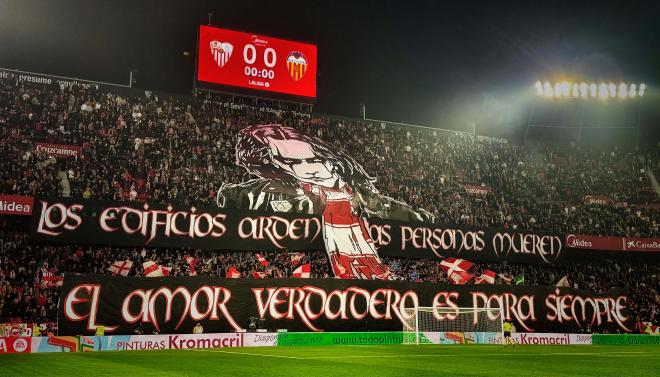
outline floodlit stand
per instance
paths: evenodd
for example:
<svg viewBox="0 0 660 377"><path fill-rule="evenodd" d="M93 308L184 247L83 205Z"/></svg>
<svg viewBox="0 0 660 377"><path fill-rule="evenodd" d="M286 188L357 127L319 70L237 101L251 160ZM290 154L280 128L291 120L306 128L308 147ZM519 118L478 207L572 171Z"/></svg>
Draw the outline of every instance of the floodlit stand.
<svg viewBox="0 0 660 377"><path fill-rule="evenodd" d="M499 308L450 307L419 307L415 308L404 308L402 313L404 318L403 327L403 344L431 344L423 333L450 333L454 332L463 333L469 332L494 333L503 334L503 310Z"/></svg>

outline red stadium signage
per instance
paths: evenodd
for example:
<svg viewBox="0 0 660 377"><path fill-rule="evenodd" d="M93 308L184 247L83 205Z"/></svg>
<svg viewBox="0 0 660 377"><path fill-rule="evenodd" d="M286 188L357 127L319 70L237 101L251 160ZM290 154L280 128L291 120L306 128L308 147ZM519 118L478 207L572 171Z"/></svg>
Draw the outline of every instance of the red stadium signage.
<svg viewBox="0 0 660 377"><path fill-rule="evenodd" d="M35 145L35 152L44 152L51 156L58 157L72 157L77 158L81 157L82 147L73 145L69 145L53 144L37 142Z"/></svg>
<svg viewBox="0 0 660 377"><path fill-rule="evenodd" d="M596 250L619 251L623 250L623 238L617 237L603 237L575 234L568 234L566 237L566 248L571 248Z"/></svg>
<svg viewBox="0 0 660 377"><path fill-rule="evenodd" d="M490 187L478 185L464 184L463 186L466 191L468 194L479 195L485 196L486 195L492 191Z"/></svg>
<svg viewBox="0 0 660 377"><path fill-rule="evenodd" d="M315 45L207 26L200 26L198 52L197 80L202 82L305 97L316 97L317 48Z"/></svg>
<svg viewBox="0 0 660 377"><path fill-rule="evenodd" d="M642 238L614 237L604 237L574 234L567 234L565 242L567 248L578 249L613 251L625 251L648 252L660 252L660 239Z"/></svg>
<svg viewBox="0 0 660 377"><path fill-rule="evenodd" d="M623 247L625 251L632 251L655 252L660 252L660 238L651 239L645 238L624 238L624 243Z"/></svg>
<svg viewBox="0 0 660 377"><path fill-rule="evenodd" d="M31 353L31 337L0 337L0 354L5 353Z"/></svg>
<svg viewBox="0 0 660 377"><path fill-rule="evenodd" d="M9 195L0 195L0 214L17 215L31 215L33 206L34 198L29 196Z"/></svg>

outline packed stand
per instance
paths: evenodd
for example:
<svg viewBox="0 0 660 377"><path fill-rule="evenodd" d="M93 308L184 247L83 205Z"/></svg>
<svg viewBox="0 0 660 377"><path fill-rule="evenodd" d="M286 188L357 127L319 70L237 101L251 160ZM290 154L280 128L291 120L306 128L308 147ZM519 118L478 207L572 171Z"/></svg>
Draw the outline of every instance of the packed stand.
<svg viewBox="0 0 660 377"><path fill-rule="evenodd" d="M0 189L2 193L36 196L68 196L80 198L182 203L192 205L214 205L217 189L224 183L240 183L250 178L244 169L234 164L236 133L243 127L256 124L280 123L325 140L363 164L367 172L378 179L376 186L382 193L433 213L437 223L485 226L598 235L656 237L660 223L657 193L653 190L648 173L658 170L658 150L642 151L623 147L604 150L588 149L567 145L516 145L503 140L427 129L349 120L243 103L212 97L173 96L138 91L121 95L89 85L55 86L0 79ZM56 158L35 151L34 142L83 146L83 155L80 159ZM585 204L586 195L606 198L595 204ZM480 194L468 193L466 185L482 188Z"/></svg>
<svg viewBox="0 0 660 377"><path fill-rule="evenodd" d="M310 264L310 278L328 278L332 276L326 253L321 251L298 253L271 252L261 254L267 265L261 263L255 252L207 251L179 249L130 248L32 243L25 233L7 232L0 236L0 322L18 318L28 322L44 322L56 319L59 290L58 284L48 284L44 276L59 276L64 273L83 273L112 274L111 265L131 261L125 276L144 276L143 263L151 260L159 265L171 268L170 276L187 276L194 275L228 277L232 269L240 274L237 278L283 278L292 277L297 267ZM625 289L631 301L636 320L660 323L660 264L603 260L599 262L561 264L557 265L479 264L470 272L476 276L488 269L498 272L495 284L514 284L513 278L523 276L525 285L554 285L565 276L570 286L594 292L601 292L616 287ZM384 258L384 262L388 264L395 279L416 282L450 283L438 260L395 258ZM193 262L185 257L192 257Z"/></svg>

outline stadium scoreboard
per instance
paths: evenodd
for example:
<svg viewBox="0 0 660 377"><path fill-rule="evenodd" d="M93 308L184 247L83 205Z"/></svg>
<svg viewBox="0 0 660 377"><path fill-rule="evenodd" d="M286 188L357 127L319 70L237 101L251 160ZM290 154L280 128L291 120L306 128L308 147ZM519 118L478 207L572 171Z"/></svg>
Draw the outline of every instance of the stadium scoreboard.
<svg viewBox="0 0 660 377"><path fill-rule="evenodd" d="M225 29L201 25L199 31L197 69L197 81L204 83L248 89L263 92L278 93L300 97L316 98L317 49L316 45Z"/></svg>

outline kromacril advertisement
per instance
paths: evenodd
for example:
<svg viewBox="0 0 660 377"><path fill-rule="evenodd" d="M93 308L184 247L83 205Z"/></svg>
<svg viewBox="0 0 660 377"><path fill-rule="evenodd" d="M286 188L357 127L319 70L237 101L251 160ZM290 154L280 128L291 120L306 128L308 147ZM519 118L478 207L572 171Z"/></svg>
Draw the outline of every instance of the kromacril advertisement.
<svg viewBox="0 0 660 377"><path fill-rule="evenodd" d="M197 80L201 82L268 92L273 92L302 97L316 98L317 51L317 47L311 44L202 25L199 30Z"/></svg>

